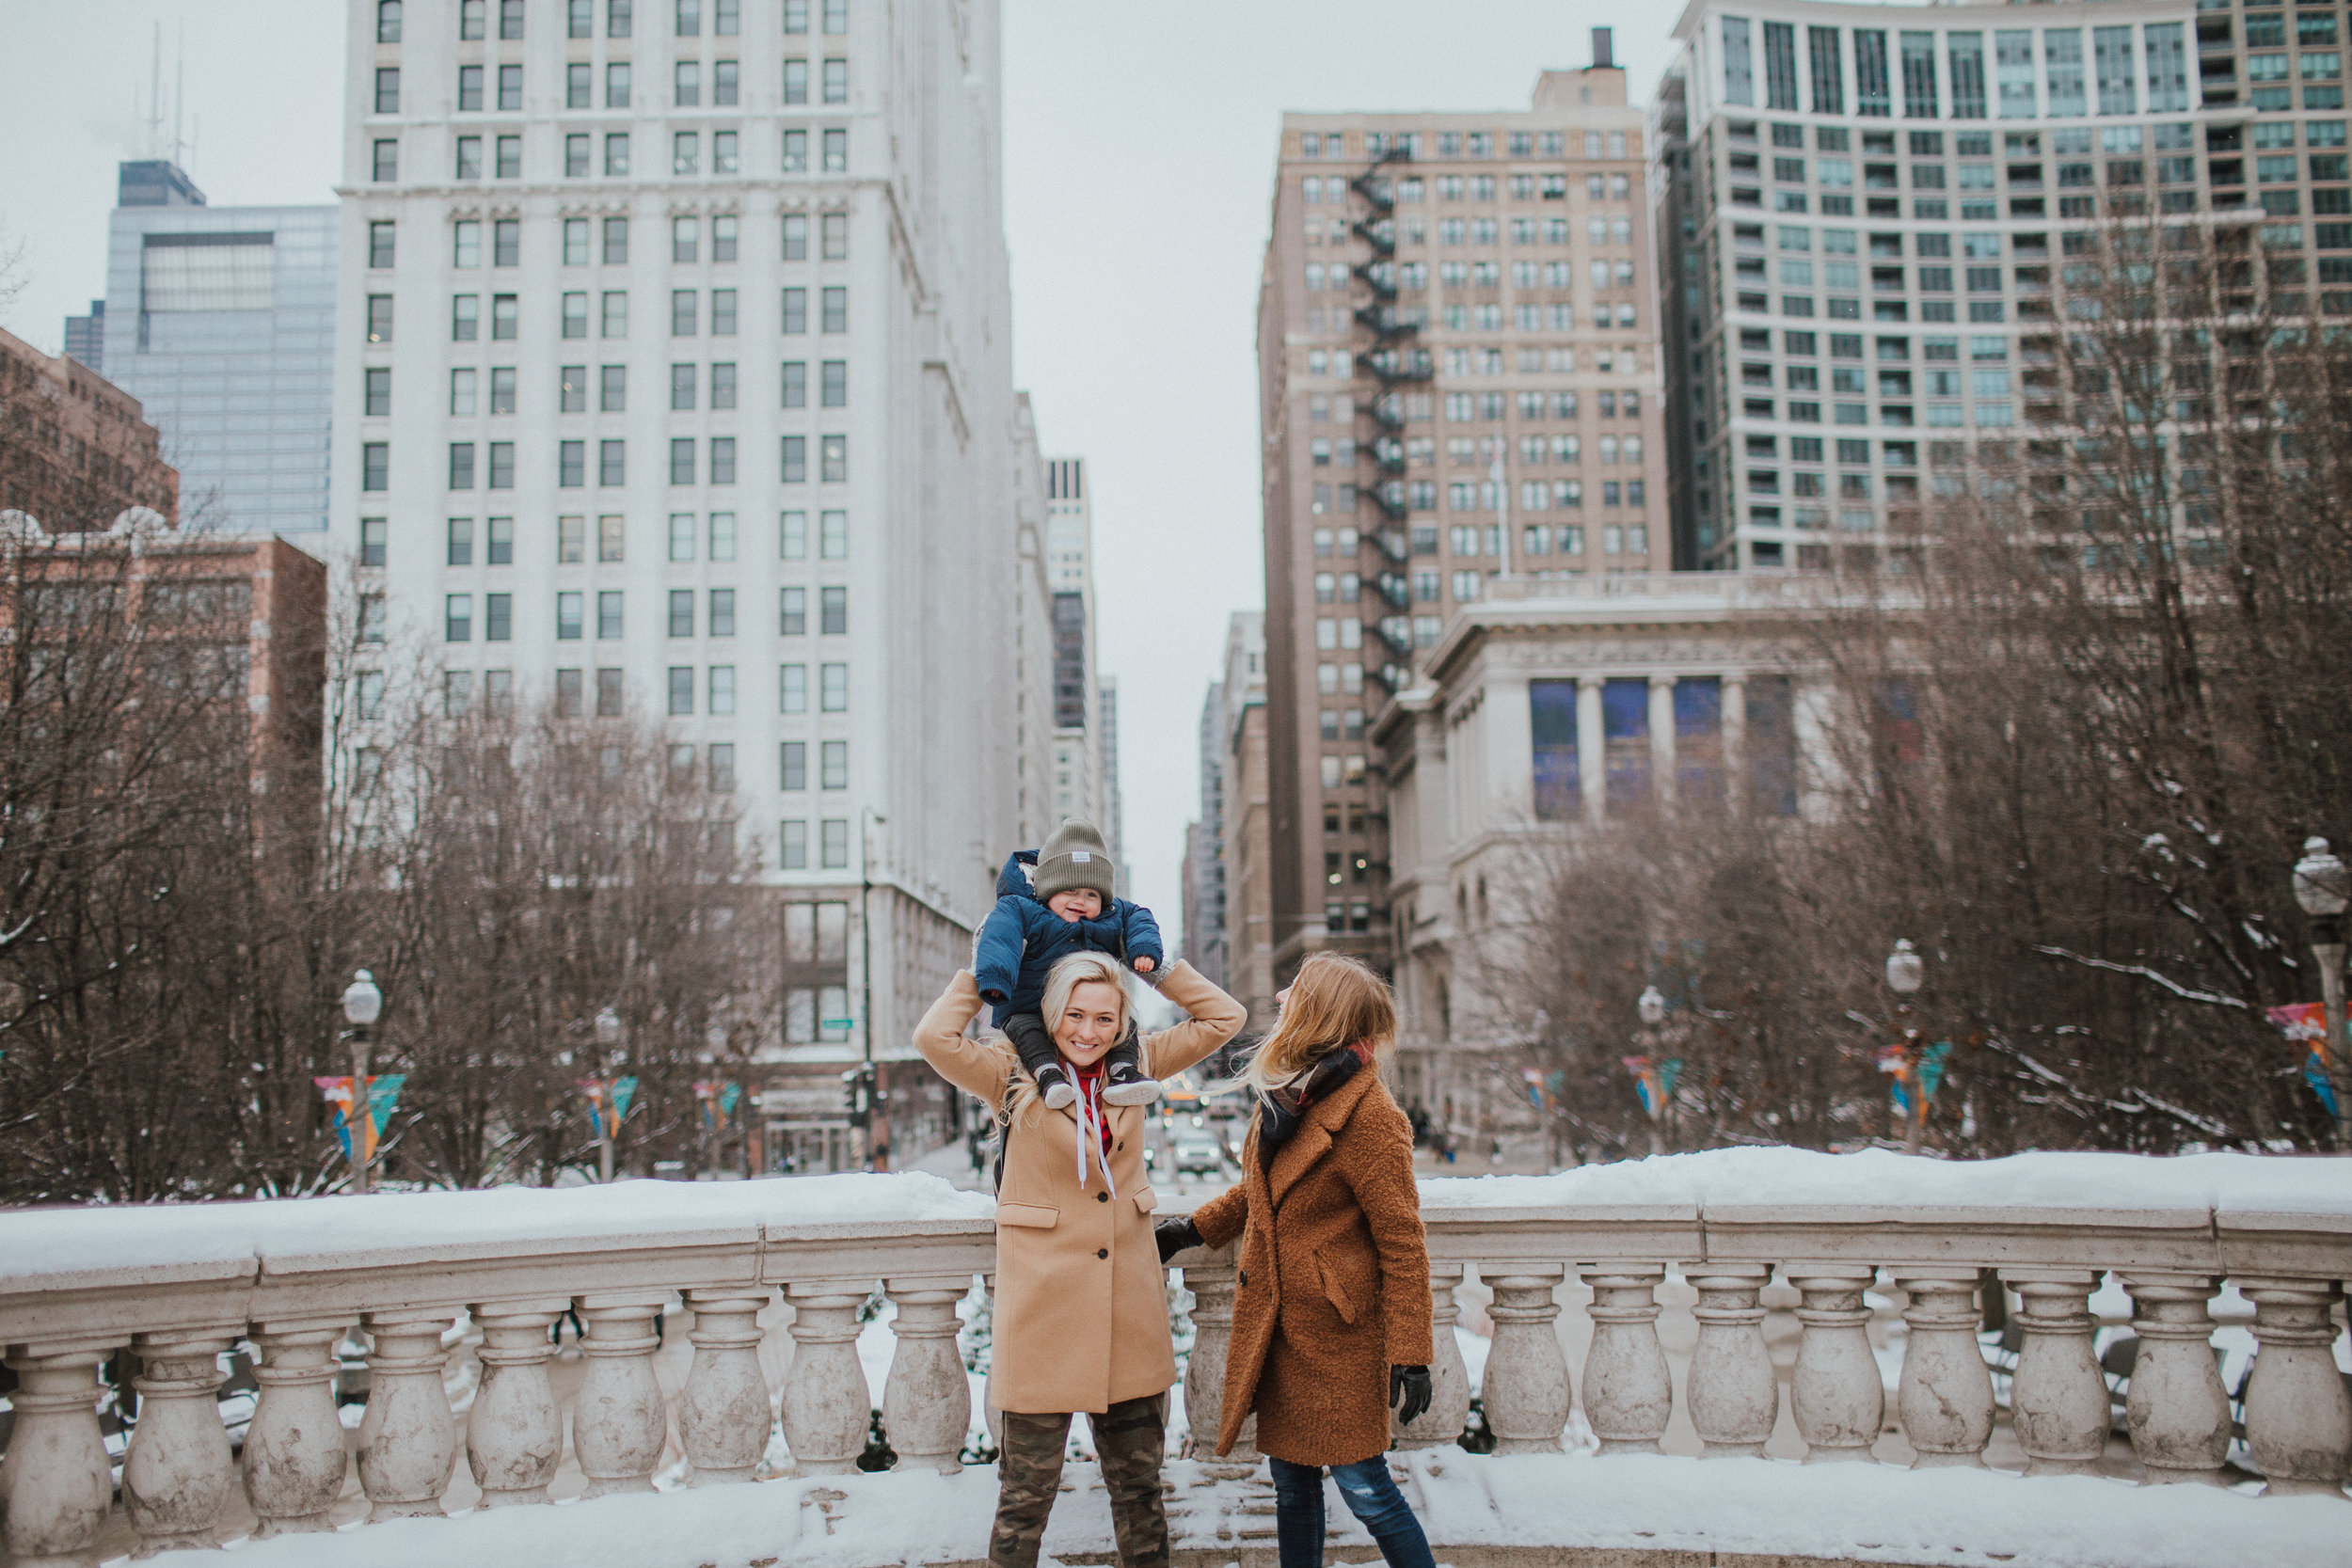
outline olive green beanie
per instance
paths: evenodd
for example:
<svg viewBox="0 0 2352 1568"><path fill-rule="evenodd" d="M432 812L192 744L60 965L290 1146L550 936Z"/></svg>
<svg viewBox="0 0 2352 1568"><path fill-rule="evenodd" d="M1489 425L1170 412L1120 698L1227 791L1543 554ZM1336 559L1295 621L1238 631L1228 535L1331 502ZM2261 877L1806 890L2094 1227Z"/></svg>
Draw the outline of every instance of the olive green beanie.
<svg viewBox="0 0 2352 1568"><path fill-rule="evenodd" d="M1045 902L1061 892L1090 888L1100 895L1106 910L1113 898L1114 879L1111 861L1098 830L1089 822L1076 818L1063 820L1040 851L1033 881L1035 895Z"/></svg>

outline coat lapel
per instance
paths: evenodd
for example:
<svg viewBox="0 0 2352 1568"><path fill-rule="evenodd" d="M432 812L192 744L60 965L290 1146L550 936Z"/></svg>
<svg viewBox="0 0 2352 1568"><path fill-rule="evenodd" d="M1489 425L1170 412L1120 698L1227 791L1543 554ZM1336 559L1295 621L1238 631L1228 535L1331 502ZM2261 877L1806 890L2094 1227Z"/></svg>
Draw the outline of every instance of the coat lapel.
<svg viewBox="0 0 2352 1568"><path fill-rule="evenodd" d="M1359 1069L1326 1098L1311 1104L1297 1130L1277 1153L1267 1176L1270 1206L1278 1206L1288 1189L1332 1146L1334 1130L1345 1120L1348 1114L1377 1072L1367 1067Z"/></svg>

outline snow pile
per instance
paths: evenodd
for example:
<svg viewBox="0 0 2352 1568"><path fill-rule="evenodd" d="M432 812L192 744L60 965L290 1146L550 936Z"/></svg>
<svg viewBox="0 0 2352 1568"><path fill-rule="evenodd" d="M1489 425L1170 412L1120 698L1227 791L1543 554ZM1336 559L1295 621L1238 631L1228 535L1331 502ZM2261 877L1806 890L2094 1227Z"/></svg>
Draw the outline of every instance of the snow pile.
<svg viewBox="0 0 2352 1568"><path fill-rule="evenodd" d="M2111 1153L2039 1152L1989 1161L1950 1161L1875 1149L1839 1155L1785 1147L1743 1147L1580 1167L1549 1175L1422 1180L1420 1186L1425 1218L1445 1218L1444 1211L1495 1208L1603 1208L1680 1212L1760 1206L2082 1210L2352 1216L2352 1161L2323 1156L2290 1157L2220 1153L2163 1157Z"/></svg>
<svg viewBox="0 0 2352 1568"><path fill-rule="evenodd" d="M926 1173L849 1174L748 1182L628 1181L560 1189L512 1187L477 1191L388 1194L206 1204L95 1206L0 1212L0 1282L124 1268L176 1271L184 1276L221 1277L248 1273L263 1260L373 1251L405 1255L397 1260L549 1250L571 1242L602 1248L729 1241L755 1243L765 1230L861 1226L866 1234L922 1222L988 1219L993 1201Z"/></svg>
<svg viewBox="0 0 2352 1568"><path fill-rule="evenodd" d="M2105 1478L2023 1479L2003 1472L1631 1456L1470 1456L1451 1447L1391 1456L1408 1473L1403 1486L1442 1561L1517 1548L1537 1562L1563 1547L1605 1551L1947 1564L1959 1568L2208 1568L2213 1563L2261 1562L2267 1568L2340 1568L2344 1502L2321 1497L2262 1499L2195 1486L2144 1488ZM984 1466L950 1478L918 1470L787 1481L348 1528L330 1544L301 1535L233 1546L229 1556L167 1553L152 1561L174 1568L405 1568L421 1560L499 1563L501 1568L834 1568L985 1560L997 1490L994 1470ZM1189 1461L1166 1465L1172 1545L1220 1563L1274 1544L1271 1489L1264 1480L1212 1481ZM1042 1544L1050 1559L1107 1561L1115 1555L1106 1497L1094 1465L1072 1464ZM1373 1558L1371 1544L1327 1488L1330 1537L1351 1561Z"/></svg>

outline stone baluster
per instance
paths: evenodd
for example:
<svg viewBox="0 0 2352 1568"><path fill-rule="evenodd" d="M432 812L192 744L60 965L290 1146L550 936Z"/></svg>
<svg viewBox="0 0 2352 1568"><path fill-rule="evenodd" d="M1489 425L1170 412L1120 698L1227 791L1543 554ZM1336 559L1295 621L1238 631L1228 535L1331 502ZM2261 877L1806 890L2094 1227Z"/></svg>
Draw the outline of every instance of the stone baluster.
<svg viewBox="0 0 2352 1568"><path fill-rule="evenodd" d="M1654 1292L1664 1277L1664 1266L1607 1264L1581 1266L1580 1275L1595 1293L1589 1312L1595 1329L1582 1371L1581 1393L1586 1418L1599 1440L1598 1453L1657 1452L1672 1411L1671 1377L1654 1325L1661 1310Z"/></svg>
<svg viewBox="0 0 2352 1568"><path fill-rule="evenodd" d="M1552 1293L1565 1278L1565 1266L1513 1263L1508 1274L1483 1275L1494 1293L1488 1312L1495 1324L1483 1386L1483 1406L1486 1426L1496 1438L1495 1453L1558 1452L1571 1405L1568 1368L1553 1324L1561 1309Z"/></svg>
<svg viewBox="0 0 2352 1568"><path fill-rule="evenodd" d="M785 1380L782 1425L800 1476L850 1473L865 1448L873 1405L854 1343L860 1329L856 1312L868 1296L864 1280L802 1281L787 1285L786 1293L795 1314L789 1327L796 1348Z"/></svg>
<svg viewBox="0 0 2352 1568"><path fill-rule="evenodd" d="M2095 1323L2088 1309L2088 1298L2100 1277L2096 1272L2074 1270L2003 1270L2001 1278L2021 1298L2016 1321L2023 1337L2010 1389L2012 1423L2019 1443L2028 1456L2026 1476L2094 1473L2104 1452L2110 1424L2110 1394L2091 1346Z"/></svg>
<svg viewBox="0 0 2352 1568"><path fill-rule="evenodd" d="M660 1344L653 1319L670 1303L670 1291L640 1291L584 1294L575 1298L575 1307L587 1330L582 1346L588 1366L573 1409L572 1449L583 1473L590 1479L582 1498L649 1491L668 1436L668 1413L651 1363Z"/></svg>
<svg viewBox="0 0 2352 1568"><path fill-rule="evenodd" d="M370 1521L443 1514L441 1499L458 1457L455 1430L443 1383L447 1356L439 1338L456 1321L445 1308L364 1313L361 1325L371 1338L369 1398L359 1432L358 1472L371 1505Z"/></svg>
<svg viewBox="0 0 2352 1568"><path fill-rule="evenodd" d="M1461 1265L1434 1264L1430 1271L1433 1309L1433 1360L1431 1364L1432 1395L1430 1408L1408 1427L1398 1423L1391 1413L1391 1431L1395 1447L1410 1449L1457 1443L1466 1427L1470 1399L1467 1369L1455 1333L1459 1310L1454 1292L1466 1274Z"/></svg>
<svg viewBox="0 0 2352 1568"><path fill-rule="evenodd" d="M1805 1462L1854 1461L1876 1462L1872 1449L1883 1418L1883 1384L1867 1332L1871 1314L1864 1295L1876 1277L1874 1268L1851 1264L1802 1264L1789 1266L1787 1276L1802 1296L1795 1314L1804 1327L1789 1394L1793 1420L1808 1446Z"/></svg>
<svg viewBox="0 0 2352 1568"><path fill-rule="evenodd" d="M1760 1326L1766 1315L1758 1297L1772 1272L1769 1264L1710 1263L1688 1277L1699 1299L1692 1312L1700 1326L1686 1382L1688 1409L1704 1446L1702 1457L1760 1457L1775 1423L1778 1408L1778 1382Z"/></svg>
<svg viewBox="0 0 2352 1568"><path fill-rule="evenodd" d="M115 1348L105 1340L17 1342L8 1347L7 1364L21 1379L11 1400L15 1418L5 1459L0 1461L0 1498L6 1501L5 1541L17 1568L87 1568L96 1562L95 1544L107 1513L113 1490L110 1465L95 1413L99 1393L93 1373Z"/></svg>
<svg viewBox="0 0 2352 1568"><path fill-rule="evenodd" d="M2312 1278L2240 1277L2240 1292L2256 1303L2254 1332L2259 1347L2244 1397L2245 1430L2253 1457L2266 1479L2264 1496L2318 1494L2341 1497L2352 1438L2352 1408L2331 1350L2337 1333L2330 1311L2341 1291L2335 1281Z"/></svg>
<svg viewBox="0 0 2352 1568"><path fill-rule="evenodd" d="M1229 1250L1220 1261L1184 1264L1182 1271L1184 1286L1195 1296L1192 1315L1195 1336L1184 1379L1185 1406L1194 1456L1215 1476L1238 1477L1253 1472L1260 1457L1254 1446L1255 1413L1246 1417L1232 1449L1221 1458L1215 1453L1221 1425L1224 1384L1237 1287L1237 1270Z"/></svg>
<svg viewBox="0 0 2352 1568"><path fill-rule="evenodd" d="M540 1300L474 1305L469 1310L484 1338L476 1354L482 1371L467 1426L467 1456L471 1474L482 1490L482 1508L544 1503L561 1460L563 1442L562 1414L546 1368L555 1350L549 1331L570 1304L564 1297Z"/></svg>
<svg viewBox="0 0 2352 1568"><path fill-rule="evenodd" d="M2138 1272L2122 1280L2135 1300L2134 1328L2139 1341L2130 1377L2126 1415L2131 1438L2150 1483L2198 1482L2218 1485L2232 1435L2232 1415L2211 1346L2213 1326L2206 1305L2219 1283L2211 1275Z"/></svg>
<svg viewBox="0 0 2352 1568"><path fill-rule="evenodd" d="M1974 1269L1948 1272L1898 1271L1894 1277L1909 1297L1903 1315L1910 1331L1898 1390L1898 1413L1905 1436L1915 1452L1912 1467L1983 1466L1982 1453L1993 1432L1994 1402L1990 1375L1977 1336L1981 1318L1977 1303L1978 1275Z"/></svg>
<svg viewBox="0 0 2352 1568"><path fill-rule="evenodd" d="M984 1376L982 1391L982 1418L992 1443L1001 1446L1002 1436L1001 1412L995 1407L993 1392L993 1355L990 1359L991 1370ZM989 1302L990 1320L993 1325L996 1295L996 1275L990 1274L982 1275L982 1286Z"/></svg>
<svg viewBox="0 0 2352 1568"><path fill-rule="evenodd" d="M218 1412L217 1391L224 1379L218 1357L232 1347L244 1324L223 1323L187 1329L139 1333L132 1342L144 1370L133 1381L139 1397L137 1423L124 1461L121 1489L127 1517L141 1538L132 1556L142 1560L167 1550L217 1547L217 1522L236 1475L229 1440Z"/></svg>
<svg viewBox="0 0 2352 1568"><path fill-rule="evenodd" d="M767 1445L771 1418L770 1393L758 1358L763 1334L756 1318L771 1301L768 1292L731 1286L688 1290L684 1298L696 1316L691 1338L695 1352L676 1409L680 1439L691 1466L690 1487L751 1481Z"/></svg>
<svg viewBox="0 0 2352 1568"><path fill-rule="evenodd" d="M329 1513L342 1490L350 1464L332 1386L339 1370L336 1348L350 1323L347 1318L270 1321L254 1325L253 1340L261 1358L253 1372L259 1387L256 1411L248 1426L242 1455L243 1487L257 1519L254 1539L331 1530Z"/></svg>
<svg viewBox="0 0 2352 1568"><path fill-rule="evenodd" d="M961 1323L956 1307L970 1291L970 1275L891 1276L883 1286L897 1308L892 1327L897 1339L884 1386L883 1421L898 1464L955 1474L962 1468L960 1456L971 1419L970 1385L957 1341Z"/></svg>

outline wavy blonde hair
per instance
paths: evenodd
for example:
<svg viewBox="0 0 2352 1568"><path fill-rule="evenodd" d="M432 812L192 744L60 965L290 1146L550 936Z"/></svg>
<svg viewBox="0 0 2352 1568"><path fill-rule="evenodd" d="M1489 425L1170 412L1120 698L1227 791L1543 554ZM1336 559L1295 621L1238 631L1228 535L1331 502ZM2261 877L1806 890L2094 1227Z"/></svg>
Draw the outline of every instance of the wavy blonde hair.
<svg viewBox="0 0 2352 1568"><path fill-rule="evenodd" d="M1255 1091L1264 1095L1290 1085L1328 1053L1359 1042L1370 1042L1376 1053L1386 1053L1393 1047L1396 1030L1394 1001L1389 985L1362 962L1336 953L1319 952L1308 957L1288 990L1276 1025L1252 1053L1241 1078Z"/></svg>
<svg viewBox="0 0 2352 1568"><path fill-rule="evenodd" d="M1040 1010L1050 1036L1078 986L1097 981L1110 985L1118 994L1120 1018L1117 1034L1123 1038L1134 1027L1134 1011L1120 965L1105 954L1081 951L1059 959L1049 972ZM1023 1070L1009 1041L999 1037L994 1045L1009 1064L1008 1117L1016 1125L1029 1126L1044 1109L1034 1081Z"/></svg>

